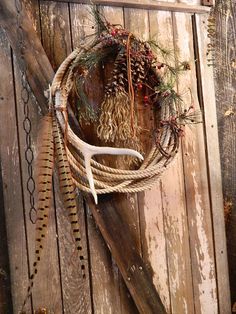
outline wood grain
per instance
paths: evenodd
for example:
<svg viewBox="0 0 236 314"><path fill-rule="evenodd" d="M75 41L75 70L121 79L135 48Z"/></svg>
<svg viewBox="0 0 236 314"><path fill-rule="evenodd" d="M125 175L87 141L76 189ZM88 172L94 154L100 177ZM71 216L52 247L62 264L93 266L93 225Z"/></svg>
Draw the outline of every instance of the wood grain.
<svg viewBox="0 0 236 314"><path fill-rule="evenodd" d="M180 3L176 1L172 1L168 2L164 1L157 2L154 0L142 0L137 1L133 0L94 0L92 4L98 5L117 6L119 7L134 8L150 10L159 10L180 12L197 13L206 13L210 11L210 8L205 6L198 5L194 5L196 1L190 1L194 3L189 4L184 2ZM76 3L89 4L90 4L90 0L70 0L70 2ZM59 2L65 2L65 0L56 0ZM170 2L175 2L173 3Z"/></svg>
<svg viewBox="0 0 236 314"><path fill-rule="evenodd" d="M21 306L27 290L28 278L28 261L27 246L24 214L26 210L22 193L22 184L19 149L19 141L17 133L17 125L14 94L15 90L11 50L7 38L1 28L0 55L2 64L0 73L4 76L4 80L0 80L0 91L1 95L0 116L1 121L0 125L1 143L0 147L1 165L3 184L3 191L5 212L8 241L8 246L10 263L11 285L11 290L13 306L13 310L16 314ZM25 310L31 311L31 303L30 299ZM6 121L8 122L7 128Z"/></svg>
<svg viewBox="0 0 236 314"><path fill-rule="evenodd" d="M0 245L0 313L12 313L13 309L11 292L10 271L10 265L8 247L7 235L6 226L5 211L4 200L3 189L2 170L0 166L0 240L1 238ZM2 30L0 30L0 40L2 40L2 33L1 35ZM0 96L2 99L2 91L0 88ZM1 166L1 156L0 158L0 164ZM1 58L1 51L0 56ZM1 140L0 143L1 146ZM0 87L1 89L1 84Z"/></svg>
<svg viewBox="0 0 236 314"><path fill-rule="evenodd" d="M59 193L56 193L56 199L55 197L57 219L60 259L60 264L62 291L63 305L65 313L70 313L74 314L81 313L91 313L91 300L90 291L89 268L87 249L86 226L85 221L83 201L81 195L78 197L78 210L80 226L82 237L82 244L85 252L86 268L86 279L83 279L80 270L80 264L78 252L76 249L69 222L66 211L60 198ZM60 64L72 50L71 34L70 32L69 7L66 3L46 2L40 3L43 46L55 70L59 67ZM58 185L58 178L55 181L56 188Z"/></svg>
<svg viewBox="0 0 236 314"><path fill-rule="evenodd" d="M62 310L60 277L57 240L55 236L56 232L55 221L55 210L53 205L49 214L49 221L47 237L47 244L42 255L42 261L39 265L39 271L40 277L36 277L35 283L32 295L33 305L34 310L44 307L51 313L55 313ZM26 142L26 135L23 129L23 122L25 118L26 109L24 106L22 99L22 86L20 70L15 59L14 62L16 89L17 117L20 148L22 176L22 188L24 196L26 209L25 217L30 261L30 270L32 270L32 264L34 259L35 239L35 225L32 225L29 219L29 213L30 207L29 194L27 190L28 168L26 160L24 156L27 147ZM31 147L35 158L37 155L37 148L36 144L37 140L38 127L40 119L35 100L30 98L28 104L29 108L29 116L31 123ZM26 14L33 20L32 23L35 27L39 27L39 22L38 18L39 14L39 10L38 3L31 1L31 6L26 6ZM41 31L37 28L38 34ZM44 294L46 290L48 293ZM36 194L35 197L36 202Z"/></svg>
<svg viewBox="0 0 236 314"><path fill-rule="evenodd" d="M215 76L216 98L216 105L219 130L219 137L222 173L223 191L225 210L227 237L227 243L231 293L231 299L233 305L236 301L236 244L235 240L236 236L236 163L236 103L235 99L236 91L236 85L235 64L236 56L235 52L236 40L235 30L236 12L236 6L235 1L225 1L219 0L213 13L216 19L215 28L216 32L214 49L215 55Z"/></svg>
<svg viewBox="0 0 236 314"><path fill-rule="evenodd" d="M219 151L219 146L217 120L216 114L214 82L213 75L213 71L212 67L207 66L207 46L209 43L209 39L207 36L207 18L204 16L197 16L194 22L196 26L197 46L199 53L198 57L199 61L197 64L200 72L201 80L204 114L204 123L206 139L208 171L209 174L211 205L213 224L215 249L215 253L217 277L217 283L219 307L219 313L230 313L230 298L228 270L225 228L222 188L221 171ZM220 275L224 272L224 276Z"/></svg>
<svg viewBox="0 0 236 314"><path fill-rule="evenodd" d="M71 45L70 24L68 10L68 4L64 3L50 2L46 1L40 3L40 12L42 35L42 41L44 49L52 66L55 71L63 60L68 56L72 49Z"/></svg>
<svg viewBox="0 0 236 314"><path fill-rule="evenodd" d="M161 179L161 192L162 196L164 221L165 234L167 245L167 259L169 274L169 281L171 300L171 307L172 313L194 313L194 300L192 283L191 260L190 254L189 233L192 231L188 229L187 210L186 200L184 188L184 181L182 153L182 148L180 145L179 153L176 159L172 165L163 175ZM166 36L162 35L162 45L165 45L164 37L169 43L169 49L175 54L176 47L174 44L174 32L177 31L172 28L177 26L172 24L173 14L169 13L169 17L170 21L158 29L165 29ZM177 90L184 90L186 86L182 83L180 83L176 87ZM180 40L179 44L181 48L184 43ZM173 58L170 62L175 66Z"/></svg>
<svg viewBox="0 0 236 314"><path fill-rule="evenodd" d="M21 12L22 26L21 24L25 44L25 48L23 52L23 59L29 60L27 62L34 63L33 66L28 68L26 73L28 81L33 90L34 90L35 96L42 105L41 109L45 113L47 109L47 101L44 95L41 91L48 90L48 82L51 82L53 78L53 73L52 68L48 59L43 50L40 40L35 36L35 32L32 26L32 23L27 14L24 5ZM0 24L5 30L12 47L15 52L20 68L22 68L21 55L22 53L19 48L17 37L17 28L18 30L16 9L13 2L4 0L0 4ZM31 60L32 54L36 57Z"/></svg>
<svg viewBox="0 0 236 314"><path fill-rule="evenodd" d="M140 313L166 313L166 312L158 294L153 284L150 276L150 272L143 261L134 244L134 240L125 221L122 217L116 202L110 194L99 197L100 210L95 206L91 197L86 196L86 200L92 211L94 219L99 226L102 234L107 243L112 255L118 266L120 271ZM122 233L118 231L122 229Z"/></svg>
<svg viewBox="0 0 236 314"><path fill-rule="evenodd" d="M203 128L203 124L199 124L185 127L185 135L183 141L183 154L185 182L185 189L187 204L191 254L194 293L195 309L196 313L218 313L218 309L216 289L216 279L213 242L210 201L209 196L209 185L207 171L205 147ZM199 110L199 105L197 93L196 76L194 60L192 27L191 16L178 13L174 13L174 29L176 29L175 37L178 60L188 60L191 69L184 75L179 77L178 83L182 86L186 87L178 92L181 94L185 93L190 87L193 98L195 110ZM188 92L185 97L186 107L191 103L191 98Z"/></svg>
<svg viewBox="0 0 236 314"><path fill-rule="evenodd" d="M116 308L116 312L120 314L121 308L120 292L119 281L119 274L118 269L111 256L110 252L105 244L100 232L93 219L90 208L87 205L87 214L88 236L90 258L92 294L94 313L112 313L113 309ZM78 46L89 40L87 36L93 34L95 30L94 27L95 23L90 6L81 4L70 4L71 27L72 31L72 41L74 47ZM103 81L101 78L101 69L99 67L93 71L91 79L92 84L87 84L86 91L90 102L96 109L102 101ZM86 139L92 143L99 143L96 134L96 122L95 124L83 125Z"/></svg>
<svg viewBox="0 0 236 314"><path fill-rule="evenodd" d="M161 193L161 187L160 182L157 182L155 186L150 190L138 194L138 198L140 215L140 223L142 247L142 251L145 262L150 263L153 273L153 281L158 291L168 313L170 313L170 292L168 272L167 251L167 242L164 228L163 213L163 205ZM148 17L149 27L146 31L146 36L156 41L161 45L165 45L165 47L173 49L172 38L169 38L169 31L172 32L171 25L171 13L167 12L149 11ZM166 45L166 38L168 38L168 45Z"/></svg>
<svg viewBox="0 0 236 314"><path fill-rule="evenodd" d="M56 235L55 218L55 210L53 204L49 212L49 220L47 234L44 249L42 253L41 263L39 263L38 272L38 277L36 276L32 295L33 307L35 310L39 308L44 307L53 313L55 313L62 310L61 296L60 277L59 268L58 251ZM22 184L22 191L24 199L25 213L25 221L27 234L29 261L29 268L31 273L34 259L35 241L35 225L32 224L29 218L30 204L29 194L27 190L28 170L28 166L25 157L25 152L27 148L25 132L23 128L23 122L25 118L25 108L21 98L22 88L20 71L17 63L14 59L14 71L16 90L16 103L17 109L16 113L18 126L19 146L19 151L21 158ZM37 144L37 139L38 127L40 119L37 108L34 104L33 100L29 98L29 117L32 124L31 137L31 147L33 151L34 157L36 157L38 152ZM36 219L34 215L32 219ZM36 165L33 162L33 167Z"/></svg>

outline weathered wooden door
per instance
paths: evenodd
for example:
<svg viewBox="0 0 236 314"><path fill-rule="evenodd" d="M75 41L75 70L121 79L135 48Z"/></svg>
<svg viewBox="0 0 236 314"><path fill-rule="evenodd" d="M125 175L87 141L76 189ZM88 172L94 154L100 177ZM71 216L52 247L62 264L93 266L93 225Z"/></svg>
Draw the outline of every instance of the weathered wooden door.
<svg viewBox="0 0 236 314"><path fill-rule="evenodd" d="M135 239L136 247L145 262L151 269L153 281L168 312L177 314L188 313L210 314L217 313L225 314L230 313L229 293L221 186L220 167L212 69L207 66L207 10L196 1L171 2L158 4L154 1L111 1L107 0L99 7L110 22L122 25L144 39L152 38L173 51L177 60L188 60L191 69L179 78L177 89L187 103L191 102L190 93L185 93L190 87L195 107L203 111L203 123L190 127L186 127L186 136L182 139L181 151L175 161L152 190L137 194L114 196ZM88 254L89 278L84 285L78 271L78 260L66 215L58 195L56 195L50 221L47 243L40 269L31 298L27 306L27 314L41 308L46 308L49 313L123 313L136 313L137 309L131 297L88 208L85 206L81 220L83 234ZM35 142L40 116L36 101L32 98L24 106L24 97L19 67L4 32L1 28L0 37L1 78L0 83L0 122L1 148L0 152L10 264L12 293L14 313L18 313L27 289L29 270L33 261L34 241L34 227L29 218L30 201L27 186L29 170L25 154L31 154L26 142L29 118L31 122L32 149L35 155L36 146ZM74 47L82 43L86 35L92 32L93 21L87 5L75 0L70 2L56 1L30 0L25 2L29 16L41 40L46 53L55 70Z"/></svg>

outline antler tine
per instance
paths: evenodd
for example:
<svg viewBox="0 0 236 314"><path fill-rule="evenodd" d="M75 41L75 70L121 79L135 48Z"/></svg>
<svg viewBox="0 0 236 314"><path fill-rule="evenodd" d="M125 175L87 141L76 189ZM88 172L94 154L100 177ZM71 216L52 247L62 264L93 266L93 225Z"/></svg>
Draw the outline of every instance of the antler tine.
<svg viewBox="0 0 236 314"><path fill-rule="evenodd" d="M143 160L143 156L138 152L132 149L107 147L100 147L91 145L85 142L75 135L75 134L72 130L68 124L67 137L68 135L68 141L77 149L81 152L84 158L85 164L85 169L91 192L94 198L96 205L98 201L91 167L91 158L95 155L107 154L112 155L128 155L139 158L139 159ZM55 93L55 109L61 109L56 111L57 117L62 128L65 129L65 118L62 109L66 105L62 103L61 97L61 93L58 89Z"/></svg>

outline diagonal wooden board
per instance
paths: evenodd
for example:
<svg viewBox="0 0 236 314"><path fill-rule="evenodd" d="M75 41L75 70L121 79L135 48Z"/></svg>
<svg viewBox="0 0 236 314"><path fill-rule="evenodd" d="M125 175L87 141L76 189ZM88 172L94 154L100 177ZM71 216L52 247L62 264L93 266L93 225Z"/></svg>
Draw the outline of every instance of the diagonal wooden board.
<svg viewBox="0 0 236 314"><path fill-rule="evenodd" d="M138 308L141 313L166 313L160 298L153 284L148 270L145 264L133 245L133 238L127 225L123 219L119 214L119 209L112 201L112 196L99 197L99 207L94 205L93 200L88 196L85 197L91 209L95 220L115 260L130 292ZM1 25L5 30L20 66L25 62L27 65L27 71L26 73L29 84L37 100L42 113L47 113L47 107L44 92L52 80L54 73L51 65L46 55L39 39L34 31L30 20L25 12L23 4L20 0L22 7L22 34L24 37L24 51L20 50L19 42L17 44L17 32L15 27L17 18L17 13L13 1L2 0L0 4L0 9ZM126 254L122 254L125 250Z"/></svg>

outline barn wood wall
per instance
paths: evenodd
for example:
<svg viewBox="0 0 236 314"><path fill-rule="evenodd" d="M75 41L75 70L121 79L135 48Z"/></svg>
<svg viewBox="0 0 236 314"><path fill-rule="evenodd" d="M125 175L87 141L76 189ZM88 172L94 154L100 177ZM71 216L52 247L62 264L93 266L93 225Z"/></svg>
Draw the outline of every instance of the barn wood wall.
<svg viewBox="0 0 236 314"><path fill-rule="evenodd" d="M220 247L214 241L215 236L212 227L212 193L219 191L219 186L214 192L209 184L211 177L208 161L212 149L202 124L195 127L186 129L186 136L183 140L180 153L175 163L165 174L152 190L140 194L118 195L114 197L136 240L136 248L153 271L153 281L169 313L229 313L228 302L222 293L227 292L227 285L217 275L218 260L214 260ZM44 307L48 308L50 313L84 313L84 309L89 313L136 313L137 310L116 266L92 218L89 208L82 212L81 222L84 232L84 242L88 250L88 264L91 270L90 279L84 285L77 270L78 261L66 216L57 194L54 203L54 209L51 213L47 248L44 253L42 265L27 311ZM4 136L1 143L1 155L4 181L6 185L4 190L11 271L13 302L15 313L19 309L26 291L28 274L31 263L34 244L34 226L29 222L28 215L29 202L26 188L27 170L24 158L25 144L25 135L22 128L24 115L20 94L21 90L19 69L3 31L1 37L1 50L3 61L3 67L9 82L7 88L1 88L5 92L1 108L1 119L11 121L8 133L1 122L1 132ZM203 51L206 39L200 36L205 19L198 18L194 23L198 33L194 43L194 33L191 14L124 8L100 7L106 16L114 23L120 23L146 40L151 34L174 51L176 60L189 59L191 69L185 76L179 78L177 88L181 94L190 85L193 92L195 107L203 106L205 94L200 97L196 82L196 72L206 71L205 67L199 68L194 61L197 40ZM72 49L91 31L92 21L87 6L76 3L26 0L27 9L44 46L45 51L55 70ZM35 151L36 136L39 114L34 102L30 100L30 112L32 123L33 146ZM90 97L96 101L100 97L99 90L90 89ZM206 125L216 123L214 114L206 119ZM207 100L214 106L214 89ZM214 127L210 138L216 138L217 131ZM220 208L218 208L217 219L221 220ZM184 100L189 103L190 99L187 93ZM219 269L224 271L225 267L223 261ZM217 155L217 142L214 148ZM219 171L215 179L219 180ZM9 167L9 159L13 161ZM98 74L95 79L99 82Z"/></svg>
<svg viewBox="0 0 236 314"><path fill-rule="evenodd" d="M236 83L235 78L236 66L235 62L236 58L235 50L236 40L235 24L236 22L236 5L235 1L224 1L218 0L215 11L216 23L215 61L216 95L217 114L219 129L219 135L221 159L223 188L226 221L227 241L229 268L232 304L236 303L236 247L235 243L236 231L236 194L235 190L236 184L236 156L235 152L236 146L235 140L236 128Z"/></svg>

